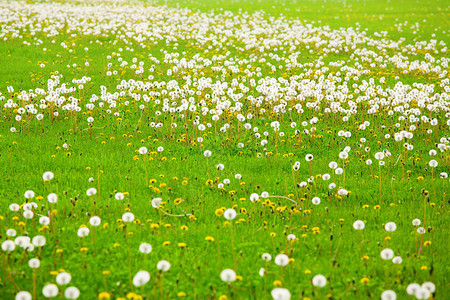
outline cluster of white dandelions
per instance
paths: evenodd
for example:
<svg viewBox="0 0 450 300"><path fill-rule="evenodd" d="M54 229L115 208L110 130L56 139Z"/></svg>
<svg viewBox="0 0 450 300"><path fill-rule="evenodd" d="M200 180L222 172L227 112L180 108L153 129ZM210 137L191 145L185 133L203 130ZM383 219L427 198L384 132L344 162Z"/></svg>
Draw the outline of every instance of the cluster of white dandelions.
<svg viewBox="0 0 450 300"><path fill-rule="evenodd" d="M431 139L428 166L433 170L444 161L443 156L450 148L450 82L448 71L447 45L442 40L418 41L410 45L403 39L396 41L369 35L358 27L334 30L326 26L314 26L295 19L269 17L263 13L202 13L189 10L139 4L130 2L30 3L23 1L8 1L0 4L0 40L5 41L20 39L25 46L39 48L49 56L46 44L56 45L64 55L73 56L77 43L57 43L58 38L63 35L92 37L92 47L103 46L114 51L106 54L102 82L98 90L89 89L94 77L89 75L92 62L81 55L59 69L42 62L41 68L50 75L47 81L29 90L18 90L17 85L0 92L0 104L12 117L11 134L22 134L24 120L34 120L30 124L66 122L65 117L90 112L91 116L83 118L88 129L106 120L126 119L126 110L132 110L152 115L149 125L158 133L169 135L181 127L189 128L191 142L203 143L208 137L203 131L215 131L217 135L228 139L237 150L257 144L257 157L268 156L285 136L312 137L323 120L335 120L342 130L336 130L336 137L344 141L358 136L357 147L367 153L364 163L370 170L375 163L381 175L383 168L397 166L398 159L412 157L416 142L427 138ZM354 149L346 143L341 149L332 149L335 158L319 178L312 175L315 156L311 154L291 166L301 189L324 182L327 189L342 197L350 195L345 186L345 163ZM21 249L34 256L48 242L44 236L17 236L16 229L8 228L1 249L8 253ZM8 208L25 220L37 220L42 225L51 225L51 209L47 215L38 214L33 190L24 192L25 204L12 203ZM46 299L62 295L69 299L80 298L80 291L74 286L67 287L73 277L64 271L56 276L56 282L46 284L41 291ZM435 290L434 283L426 282L421 285L414 283L408 285L406 293L419 299L428 299ZM390 148L375 151L368 146L371 136L370 130L383 128L382 140L390 142ZM89 227L80 227L76 233L81 240L93 233L102 222L99 216L90 216ZM385 247L377 258L397 265L402 263L402 257ZM149 271L141 270L132 277L133 285L140 288L151 280ZM249 194L250 201L255 202L272 197L280 197L297 204L297 200L266 192ZM389 116L393 131L373 121L382 110ZM291 299L290 290L280 287L271 291L273 299ZM237 279L234 269L224 269L220 274L221 280L230 284ZM277 254L273 260L276 265L284 269L291 261L287 254ZM327 277L317 273L310 283L318 289L327 285ZM427 232L419 219L413 219L411 231L422 236ZM265 262L258 275L266 276L272 256L265 252L261 257ZM363 220L355 220L353 226L359 238L366 226ZM156 266L158 272L168 272L172 264L161 259ZM430 79L411 83L404 80L405 76L419 74ZM386 290L380 295L383 300L396 299L398 291ZM234 220L238 214L232 207L223 212L224 218ZM126 224L135 220L134 213L127 211L120 217ZM142 243L138 249L143 255L152 252L152 244ZM268 129L255 125L255 119L270 118ZM15 297L19 300L32 299L30 292L20 290ZM57 193L48 193L47 199L50 209L58 200ZM31 258L28 265L32 270L41 267L39 258ZM383 229L389 233L398 229L395 222L387 222ZM74 69L81 69L85 75L79 78L68 78ZM323 197L313 196L310 201L314 207L320 207ZM161 211L162 198L153 198L151 206ZM215 187L221 190L232 182L225 177ZM295 173L304 167L310 174L301 178ZM54 177L51 171L43 174L43 181L51 181ZM215 165L218 175L226 169L218 160ZM87 197L94 197L98 190L93 187L86 191ZM202 153L207 160L215 158L209 149ZM436 177L447 181L448 174L440 171ZM124 193L119 192L114 195L117 201L124 200ZM287 235L288 242L298 240L293 233ZM149 149L141 147L138 154L146 155ZM197 54L177 48L199 49ZM88 58L90 49L87 45L83 50ZM240 181L243 175L235 174L235 180ZM150 48L160 49L158 53L150 52ZM156 152L165 152L160 145ZM295 122L283 122L287 117ZM108 43L104 37L113 37Z"/></svg>

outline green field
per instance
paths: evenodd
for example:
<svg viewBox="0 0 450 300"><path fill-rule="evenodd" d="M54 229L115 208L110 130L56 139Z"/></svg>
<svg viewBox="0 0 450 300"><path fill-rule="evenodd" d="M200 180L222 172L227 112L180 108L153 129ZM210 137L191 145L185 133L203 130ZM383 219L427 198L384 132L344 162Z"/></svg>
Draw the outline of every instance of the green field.
<svg viewBox="0 0 450 300"><path fill-rule="evenodd" d="M448 1L249 1L163 0L159 1L0 1L0 207L1 243L0 299L282 299L447 299L450 293L448 264L450 140L449 13Z"/></svg>

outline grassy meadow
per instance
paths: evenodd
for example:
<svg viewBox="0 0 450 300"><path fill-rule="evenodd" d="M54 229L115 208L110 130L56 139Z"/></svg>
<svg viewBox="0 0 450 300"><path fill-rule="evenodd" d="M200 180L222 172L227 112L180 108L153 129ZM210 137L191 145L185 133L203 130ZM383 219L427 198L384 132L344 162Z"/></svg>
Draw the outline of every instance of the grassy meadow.
<svg viewBox="0 0 450 300"><path fill-rule="evenodd" d="M447 299L450 294L448 256L450 143L449 12L447 1L311 1L161 0L151 1L15 1L0 1L0 235L1 243L0 299L281 299Z"/></svg>

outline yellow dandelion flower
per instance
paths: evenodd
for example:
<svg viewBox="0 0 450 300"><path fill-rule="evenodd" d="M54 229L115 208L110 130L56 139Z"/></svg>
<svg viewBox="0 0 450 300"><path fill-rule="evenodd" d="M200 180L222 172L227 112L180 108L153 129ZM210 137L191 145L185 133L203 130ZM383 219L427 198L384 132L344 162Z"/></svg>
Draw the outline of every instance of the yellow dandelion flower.
<svg viewBox="0 0 450 300"><path fill-rule="evenodd" d="M109 293L107 292L103 292L98 295L98 300L110 300L111 298Z"/></svg>
<svg viewBox="0 0 450 300"><path fill-rule="evenodd" d="M274 286L281 287L282 286L282 282L279 280L275 280L273 283Z"/></svg>

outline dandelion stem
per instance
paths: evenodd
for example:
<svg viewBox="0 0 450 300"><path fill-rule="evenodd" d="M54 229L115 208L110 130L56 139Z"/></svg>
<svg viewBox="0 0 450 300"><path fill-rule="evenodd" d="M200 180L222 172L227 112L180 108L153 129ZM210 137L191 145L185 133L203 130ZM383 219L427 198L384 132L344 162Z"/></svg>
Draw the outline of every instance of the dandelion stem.
<svg viewBox="0 0 450 300"><path fill-rule="evenodd" d="M381 169L381 165L379 165L379 182L380 194L379 205L381 205L382 197L382 184Z"/></svg>
<svg viewBox="0 0 450 300"><path fill-rule="evenodd" d="M235 251L234 246L234 237L233 230L233 226L232 222L230 226L231 236L231 243L233 258L234 265L234 269L237 273L237 264Z"/></svg>
<svg viewBox="0 0 450 300"><path fill-rule="evenodd" d="M33 299L37 299L36 294L36 273L37 271L35 267L33 270Z"/></svg>

